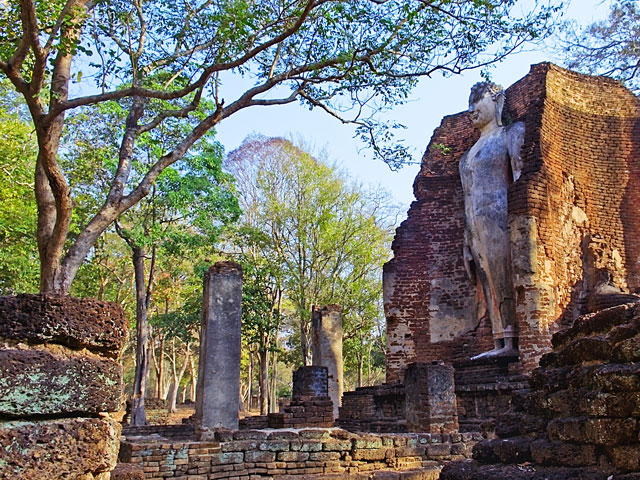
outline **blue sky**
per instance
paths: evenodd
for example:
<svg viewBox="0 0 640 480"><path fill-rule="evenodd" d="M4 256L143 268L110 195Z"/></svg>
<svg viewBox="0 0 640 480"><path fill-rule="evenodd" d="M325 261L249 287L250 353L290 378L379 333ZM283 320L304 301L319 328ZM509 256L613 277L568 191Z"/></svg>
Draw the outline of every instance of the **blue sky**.
<svg viewBox="0 0 640 480"><path fill-rule="evenodd" d="M319 110L310 111L296 103L290 105L274 107L255 107L237 113L221 122L217 128L217 138L229 152L237 147L246 136L254 132L269 136L302 137L318 150L325 149L329 159L350 172L351 176L365 184L380 185L391 193L396 203L405 211L413 199L412 185L419 168L417 164L408 166L397 172L393 172L381 161L372 159L369 150L358 151L363 146L353 137L354 127L344 125ZM445 78L437 77L422 80L405 105L395 107L387 117L408 127L397 134L411 150L415 162L419 162L433 132L443 117L466 109L469 90L472 85L481 79L479 71L470 71L464 74ZM492 69L492 79L506 88L528 73L530 65L544 61L563 64L548 48L538 47L512 56ZM584 24L606 17L610 1L596 0L573 0L566 10L564 18ZM242 91L251 84L243 79L235 77L226 80L225 89Z"/></svg>

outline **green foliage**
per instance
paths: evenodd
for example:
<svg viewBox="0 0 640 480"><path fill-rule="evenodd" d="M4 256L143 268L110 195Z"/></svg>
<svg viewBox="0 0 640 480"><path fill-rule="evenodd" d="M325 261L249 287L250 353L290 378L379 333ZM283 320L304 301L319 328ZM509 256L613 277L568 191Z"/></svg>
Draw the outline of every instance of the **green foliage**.
<svg viewBox="0 0 640 480"><path fill-rule="evenodd" d="M444 143L436 143L431 145L431 150L440 152L442 155L446 156L451 152L451 148L446 146Z"/></svg>
<svg viewBox="0 0 640 480"><path fill-rule="evenodd" d="M324 108L339 116L349 107L356 106L361 114L352 119L358 127L360 137L391 165L397 166L407 160L405 149L395 143L391 130L399 125L386 125L375 119L375 111L404 102L420 76L456 73L499 60L526 41L544 37L551 29L554 14L563 6L539 8L522 17L513 14L514 0L486 0L467 2L406 0L313 2L295 0L290 2L230 0L218 2L164 2L149 0L139 4L117 1L91 3L90 10L72 9L60 18L64 28L53 30L64 3L59 1L36 2L36 13L42 33L53 33L51 56L61 50L78 57L77 68L71 76L78 83L92 79L98 89L115 89L135 83L155 91L174 91L203 78L215 99L222 98L219 77L212 72L228 71L252 76L265 92L280 84L311 108ZM23 33L18 1L11 1L5 5L0 57L6 60L15 54ZM171 106L176 109L188 103L183 95L177 95ZM31 78L32 60L23 65L24 77ZM361 108L368 103L373 107L364 118ZM72 34L81 33L77 41Z"/></svg>
<svg viewBox="0 0 640 480"><path fill-rule="evenodd" d="M569 23L564 25L563 34L562 54L567 58L565 62L568 68L576 69L586 73L610 76L625 82L627 86L637 94L640 92L640 45L639 41L640 29L640 8L635 0L612 0L608 18L584 27Z"/></svg>
<svg viewBox="0 0 640 480"><path fill-rule="evenodd" d="M37 147L34 137L32 125L22 119L20 112L21 106L7 90L4 83L0 89L1 102L0 109L0 188L0 291L1 295L38 291L38 254L36 242L36 232L37 216L35 199L33 193L33 173L35 166Z"/></svg>
<svg viewBox="0 0 640 480"><path fill-rule="evenodd" d="M226 118L248 107L280 105L298 101L310 108L319 108L342 121L356 126L356 134L394 169L411 159L392 131L403 126L379 121L379 112L404 102L420 77L440 72L446 75L486 66L500 60L526 42L548 34L559 6L534 8L523 16L514 15L515 0L479 0L471 2L445 0L279 1L246 0L198 1L47 1L21 2L10 0L0 4L0 69L24 99L38 135L38 146L46 176L37 176L40 226L39 249L51 253L41 259L41 289L51 293L67 293L82 261L89 256L96 239L124 212L151 192L162 171L183 159L191 148L207 153L199 140ZM58 161L61 146L66 156L74 157L76 145L87 159L72 172L83 178L94 173L95 189L72 193L77 205L69 205L70 190ZM240 94L227 86L228 75L243 75L253 80L253 86ZM74 142L60 142L61 127L73 124ZM176 204L187 200L175 192L164 200ZM128 225L130 238L143 239ZM229 199L219 198L223 208L230 208ZM155 235L149 227L143 237ZM85 113L82 108L98 105Z"/></svg>
<svg viewBox="0 0 640 480"><path fill-rule="evenodd" d="M162 332L168 338L177 338L186 343L190 343L196 341L199 330L201 316L200 312L180 311L175 311L166 313L153 316L150 323L154 327Z"/></svg>
<svg viewBox="0 0 640 480"><path fill-rule="evenodd" d="M213 131L200 140L193 149L172 165L165 168L158 177L149 196L145 197L141 203L121 216L119 223L121 234L134 244L148 249L154 245L161 246L171 255L179 255L182 248L196 248L214 243L223 228L236 220L240 213L233 190L232 177L221 170L223 147L213 140ZM76 226L72 231L79 229L95 214L111 184L118 162L119 141L126 109L116 102L107 102L77 114L68 125L67 137L68 150L63 160L63 166L76 195ZM172 130L170 124L142 136L135 149L131 176L134 181L139 181L159 158L174 144L189 125L175 125ZM156 111L164 106L158 101L155 106Z"/></svg>
<svg viewBox="0 0 640 480"><path fill-rule="evenodd" d="M242 308L242 334L248 345L255 345L258 351L278 351L274 341L278 333L282 322L282 316L279 310L279 303L282 292L278 285L279 280L279 273L262 258L245 258L242 262L243 269Z"/></svg>
<svg viewBox="0 0 640 480"><path fill-rule="evenodd" d="M237 179L240 202L243 210L243 228L237 231L235 240L243 258L252 259L254 263L249 265L250 279L257 272L266 272L271 280L266 292L282 289L283 296L282 305L283 325L291 350L284 357L289 363L300 364L309 355L311 306L337 303L343 306L344 330L347 337L360 330L370 332L375 319L380 319L381 266L388 259L391 227L386 216L392 210L384 199L384 191L368 192L358 185L351 184L335 167L327 166L287 140L255 136L249 138L227 158L227 166ZM268 310L268 302L258 304L257 310Z"/></svg>
<svg viewBox="0 0 640 480"><path fill-rule="evenodd" d="M123 307L129 319L135 319L135 301L133 293L133 275L130 252L118 236L111 232L107 232L95 244L90 258L83 264L78 273L77 280L72 287L71 294L81 298L95 298L114 302L119 304ZM135 322L131 325L135 328Z"/></svg>

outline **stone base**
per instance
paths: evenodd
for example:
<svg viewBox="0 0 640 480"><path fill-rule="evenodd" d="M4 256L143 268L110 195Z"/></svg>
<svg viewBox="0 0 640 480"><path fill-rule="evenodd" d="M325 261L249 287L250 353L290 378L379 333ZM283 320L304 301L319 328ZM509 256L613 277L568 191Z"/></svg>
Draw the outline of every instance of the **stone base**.
<svg viewBox="0 0 640 480"><path fill-rule="evenodd" d="M216 430L212 441L177 441L154 434L146 438L128 436L122 443L120 460L143 468L147 480L203 480L207 479L226 480L268 478L304 480L340 479L417 480L436 480L443 463L468 458L478 437L470 435L410 434L358 435L339 429L315 429L263 431L255 430L242 431Z"/></svg>
<svg viewBox="0 0 640 480"><path fill-rule="evenodd" d="M119 437L121 428L119 423L109 417L99 418L80 418L38 421L0 422L0 478L49 479L81 479L85 480L109 478L109 473L116 465Z"/></svg>
<svg viewBox="0 0 640 480"><path fill-rule="evenodd" d="M111 473L111 480L145 480L143 468L131 464L119 463Z"/></svg>
<svg viewBox="0 0 640 480"><path fill-rule="evenodd" d="M305 480L396 480L438 480L440 473L440 467L435 466L431 467L427 467L414 470L398 471L385 470L372 472L344 474L332 474L305 476ZM299 480L300 476L291 476L287 475L278 477L279 480Z"/></svg>
<svg viewBox="0 0 640 480"><path fill-rule="evenodd" d="M445 466L440 475L440 480L502 480L506 479L513 480L567 480L571 479L580 480L640 480L640 475L636 474L618 475L612 475L612 472L601 468L571 468L534 466L530 464L514 465L505 465L501 464L491 465L480 465L474 461L456 462Z"/></svg>

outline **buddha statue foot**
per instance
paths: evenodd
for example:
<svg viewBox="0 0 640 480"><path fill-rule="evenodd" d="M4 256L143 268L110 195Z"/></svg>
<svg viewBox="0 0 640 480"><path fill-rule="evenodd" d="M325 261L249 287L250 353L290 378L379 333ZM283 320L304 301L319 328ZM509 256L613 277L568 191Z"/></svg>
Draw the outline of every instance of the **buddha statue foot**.
<svg viewBox="0 0 640 480"><path fill-rule="evenodd" d="M476 360L493 358L504 357L509 357L518 356L518 350L512 347L504 347L500 348L496 348L491 350L472 357L470 360Z"/></svg>

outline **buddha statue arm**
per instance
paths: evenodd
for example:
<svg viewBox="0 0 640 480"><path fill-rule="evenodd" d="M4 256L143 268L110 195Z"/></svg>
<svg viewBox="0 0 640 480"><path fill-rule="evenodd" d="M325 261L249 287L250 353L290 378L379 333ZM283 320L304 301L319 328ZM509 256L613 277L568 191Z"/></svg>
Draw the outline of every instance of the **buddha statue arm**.
<svg viewBox="0 0 640 480"><path fill-rule="evenodd" d="M510 160L513 179L513 181L517 181L521 175L524 163L521 157L521 149L524 142L525 125L524 122L517 122L506 127L507 139L507 147Z"/></svg>

